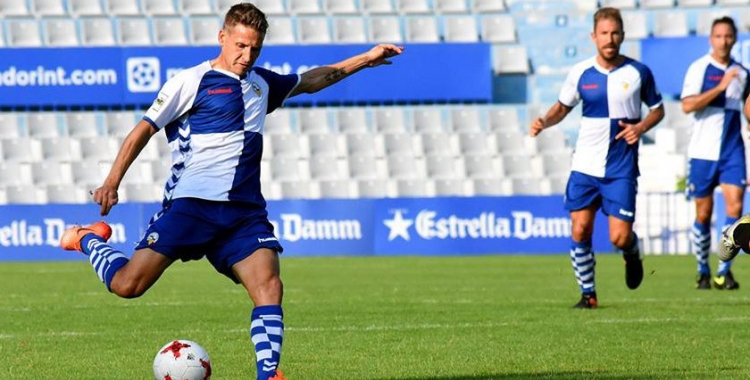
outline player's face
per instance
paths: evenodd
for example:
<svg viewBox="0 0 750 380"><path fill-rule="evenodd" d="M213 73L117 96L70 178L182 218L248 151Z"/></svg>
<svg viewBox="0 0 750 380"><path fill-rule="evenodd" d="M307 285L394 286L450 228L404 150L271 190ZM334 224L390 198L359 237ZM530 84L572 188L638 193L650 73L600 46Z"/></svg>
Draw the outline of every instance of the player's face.
<svg viewBox="0 0 750 380"><path fill-rule="evenodd" d="M724 23L719 23L712 27L710 42L714 54L719 57L724 59L728 59L731 53L732 48L736 41L736 36L732 28L728 25Z"/></svg>
<svg viewBox="0 0 750 380"><path fill-rule="evenodd" d="M611 61L619 57L619 50L624 38L624 33L621 25L615 20L607 18L602 18L596 24L595 29L591 36L592 39L596 45L599 56L606 61Z"/></svg>
<svg viewBox="0 0 750 380"><path fill-rule="evenodd" d="M219 58L224 66L234 73L240 76L244 75L253 66L261 51L264 38L264 34L248 26L240 24L236 24L235 26L221 30L219 34L219 40L221 47L221 53Z"/></svg>

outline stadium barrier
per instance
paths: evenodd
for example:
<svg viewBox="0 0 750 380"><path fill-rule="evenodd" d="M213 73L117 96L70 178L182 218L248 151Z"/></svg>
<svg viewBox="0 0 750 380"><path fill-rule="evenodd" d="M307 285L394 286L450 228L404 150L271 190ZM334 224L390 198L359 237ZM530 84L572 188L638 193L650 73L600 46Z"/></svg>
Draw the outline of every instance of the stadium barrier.
<svg viewBox="0 0 750 380"><path fill-rule="evenodd" d="M277 235L285 249L284 256L402 255L567 254L570 244L570 223L568 213L563 209L561 196L550 196L407 198L346 200L289 200L268 202L269 218L275 226ZM59 250L58 241L66 226L91 222L97 219L99 208L94 204L80 205L0 205L0 261L73 260L83 260L83 255ZM112 244L129 255L143 234L148 220L161 206L156 203L126 203L116 206L105 220L113 226ZM598 217L593 248L598 252L611 252L605 217Z"/></svg>

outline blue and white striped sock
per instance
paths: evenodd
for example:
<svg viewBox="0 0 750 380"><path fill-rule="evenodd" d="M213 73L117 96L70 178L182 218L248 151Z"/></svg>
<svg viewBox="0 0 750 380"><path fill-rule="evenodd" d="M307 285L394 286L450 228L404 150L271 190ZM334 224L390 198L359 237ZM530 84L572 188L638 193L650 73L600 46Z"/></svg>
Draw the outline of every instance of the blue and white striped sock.
<svg viewBox="0 0 750 380"><path fill-rule="evenodd" d="M726 275L731 268L733 260L727 261L726 262L719 260L719 263L717 273L718 276L722 276ZM726 216L725 223L722 230L723 231L739 219L735 217L730 217Z"/></svg>
<svg viewBox="0 0 750 380"><path fill-rule="evenodd" d="M697 270L699 274L706 275L710 275L710 267L708 262L709 256L709 251L711 243L711 237L710 224L701 224L697 221L695 221L691 231L690 238L692 246L697 262Z"/></svg>
<svg viewBox="0 0 750 380"><path fill-rule="evenodd" d="M595 266L595 262L594 253L592 249L590 241L580 242L573 241L571 246L570 255L576 278L582 293L591 293L595 292L594 270Z"/></svg>
<svg viewBox="0 0 750 380"><path fill-rule="evenodd" d="M81 242L83 252L89 256L89 260L99 278L105 285L110 292L111 290L111 282L116 272L128 263L129 259L121 252L113 248L109 245L100 237L92 233L84 236Z"/></svg>
<svg viewBox="0 0 750 380"><path fill-rule="evenodd" d="M256 306L252 312L250 334L256 352L257 380L266 380L270 377L274 376L280 360L284 326L283 323L283 312L280 305Z"/></svg>

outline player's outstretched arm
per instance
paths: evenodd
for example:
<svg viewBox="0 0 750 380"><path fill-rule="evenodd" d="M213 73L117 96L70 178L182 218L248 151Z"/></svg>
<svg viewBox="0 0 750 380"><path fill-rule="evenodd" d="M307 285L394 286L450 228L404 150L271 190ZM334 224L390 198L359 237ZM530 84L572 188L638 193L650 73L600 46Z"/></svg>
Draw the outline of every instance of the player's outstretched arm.
<svg viewBox="0 0 750 380"><path fill-rule="evenodd" d="M540 134L546 128L556 125L565 118L572 108L565 105L558 101L547 112L544 117L539 117L532 121L530 128L530 136L534 137Z"/></svg>
<svg viewBox="0 0 750 380"><path fill-rule="evenodd" d="M302 74L300 82L290 95L290 97L304 93L314 93L332 85L353 74L365 68L383 65L389 65L392 63L389 59L402 53L405 48L390 44L381 44L374 47L367 52L349 58L343 61L330 65L318 67L308 71Z"/></svg>
<svg viewBox="0 0 750 380"><path fill-rule="evenodd" d="M146 145L153 134L157 132L148 121L141 120L128 135L124 140L109 173L102 186L93 191L93 198L95 202L101 206L100 212L102 216L107 215L113 206L118 203L118 188L127 170L141 151Z"/></svg>

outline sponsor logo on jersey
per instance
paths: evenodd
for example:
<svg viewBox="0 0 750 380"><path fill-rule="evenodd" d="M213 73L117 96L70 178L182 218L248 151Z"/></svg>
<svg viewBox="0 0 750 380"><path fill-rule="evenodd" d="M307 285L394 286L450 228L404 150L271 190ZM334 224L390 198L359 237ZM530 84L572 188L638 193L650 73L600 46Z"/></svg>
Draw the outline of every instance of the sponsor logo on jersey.
<svg viewBox="0 0 750 380"><path fill-rule="evenodd" d="M230 94L232 93L232 89L230 88L221 88L219 89L209 89L208 92L209 95L222 94Z"/></svg>
<svg viewBox="0 0 750 380"><path fill-rule="evenodd" d="M582 87L582 89L587 90L594 90L599 88L599 85L597 84L583 84Z"/></svg>

